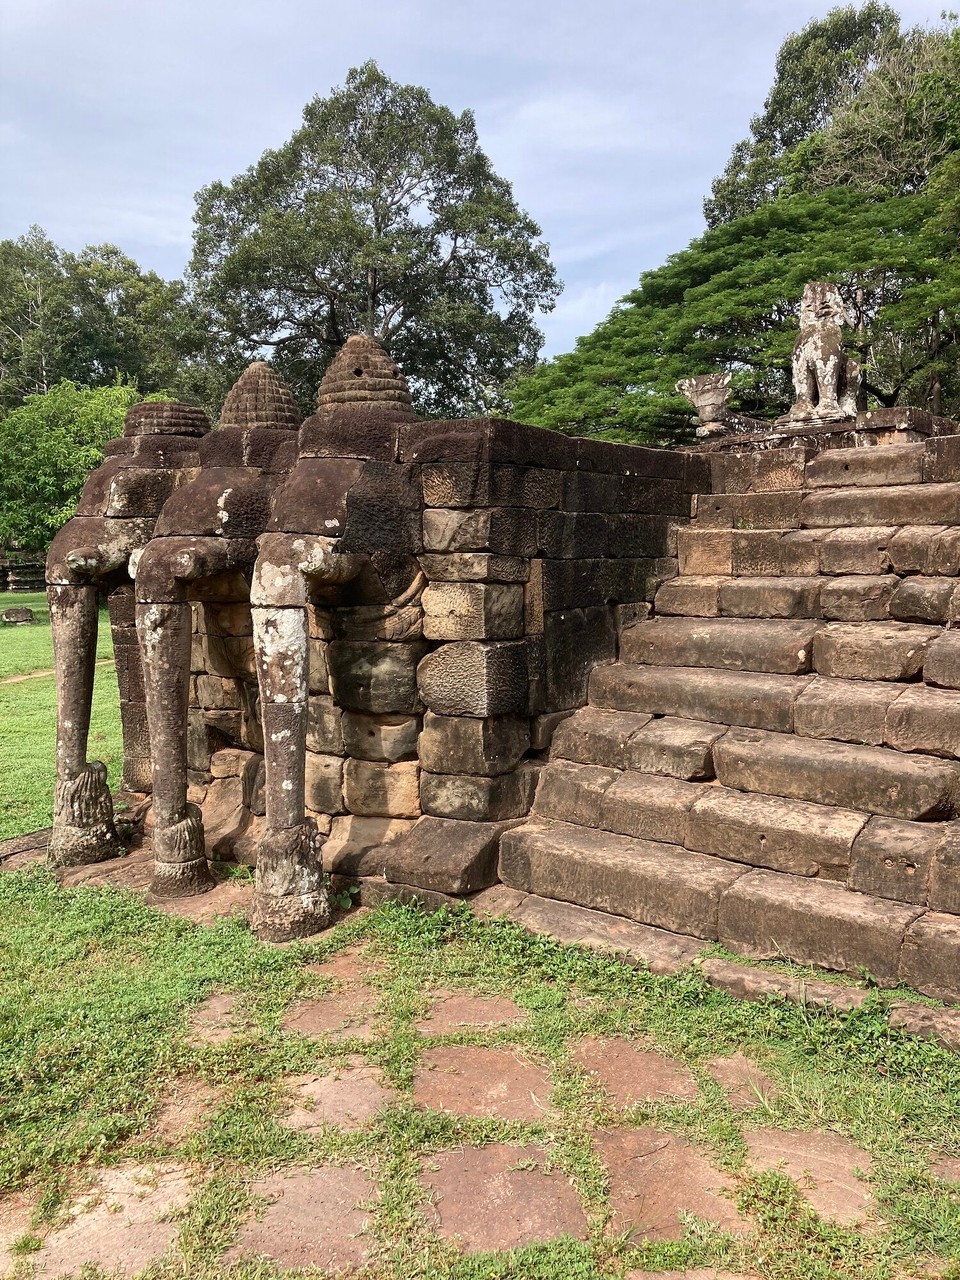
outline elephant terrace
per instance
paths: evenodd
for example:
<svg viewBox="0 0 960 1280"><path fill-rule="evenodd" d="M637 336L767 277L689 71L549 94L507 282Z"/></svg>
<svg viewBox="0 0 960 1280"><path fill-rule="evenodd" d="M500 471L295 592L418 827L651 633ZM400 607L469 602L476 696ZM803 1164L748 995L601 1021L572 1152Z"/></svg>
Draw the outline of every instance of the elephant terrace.
<svg viewBox="0 0 960 1280"><path fill-rule="evenodd" d="M196 897L214 886L210 862L255 865L252 928L273 942L319 933L331 920L330 887L359 886L358 903L415 898L429 907L465 899L568 941L594 942L676 970L717 941L748 960L788 960L960 1003L960 638L960 425L913 409L856 410L859 370L839 352L840 321L828 286L809 286L794 366L798 405L776 425L727 418L722 378L684 380L700 402L703 443L682 451L571 437L503 420L424 421L415 416L403 374L371 338L350 337L322 381L315 414L301 424L293 397L264 362L251 364L226 399L216 430L198 408L164 403L136 405L48 555L47 578L58 675L57 796L49 860L109 879L122 848L104 770L87 753L99 597L107 596L122 704L125 801L145 809L154 901Z"/></svg>

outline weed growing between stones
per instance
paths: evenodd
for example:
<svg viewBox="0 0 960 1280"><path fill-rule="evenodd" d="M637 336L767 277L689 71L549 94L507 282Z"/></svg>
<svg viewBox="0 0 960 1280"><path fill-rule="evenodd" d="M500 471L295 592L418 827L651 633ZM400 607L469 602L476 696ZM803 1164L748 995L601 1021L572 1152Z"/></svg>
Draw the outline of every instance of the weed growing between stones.
<svg viewBox="0 0 960 1280"><path fill-rule="evenodd" d="M131 1163L187 1168L193 1194L176 1215L176 1243L144 1273L154 1280L225 1275L224 1252L242 1242L245 1225L272 1209L253 1185L276 1174L335 1168L368 1176L377 1192L364 1202L366 1274L381 1280L609 1280L639 1269L674 1270L709 1265L770 1280L882 1280L914 1275L933 1257L944 1275L960 1275L960 1188L929 1172L938 1155L960 1155L960 1058L889 1029L876 1003L848 1015L815 1013L785 1002L739 1003L709 987L695 970L670 979L626 968L611 958L530 936L511 924L387 905L346 920L314 942L274 948L259 944L239 918L205 928L153 911L132 893L90 888L60 890L46 872L0 876L0 1215L11 1194L26 1188L33 1210L14 1259L25 1276L44 1253L37 1248L100 1168ZM504 1175L574 1190L584 1236L463 1255L432 1207L429 1187L453 1155L496 1144L504 1150ZM649 1238L624 1217L624 1190L599 1154L599 1137L636 1130L651 1131L705 1157L745 1225L733 1235L699 1217L696 1196L680 1208L675 1238ZM842 1225L814 1213L797 1181L751 1162L748 1135L756 1130L849 1138L871 1168L863 1179L844 1169L827 1172L870 1195L872 1221ZM300 1131L287 1124L292 1080L353 1065L377 1067L391 1099L372 1119L349 1131L323 1122ZM695 1095L643 1097L623 1107L577 1057L585 1038L625 1038L674 1060L698 1085ZM436 1085L444 1050L475 1048L547 1085L542 1103L505 1095L480 1115L433 1109L422 1101ZM372 1002L371 1039L344 1028L310 1036L284 1028L291 1006L337 993L348 1013ZM424 1019L440 991L512 999L500 1021L427 1034ZM707 1065L739 1050L762 1070L774 1087L745 1110L736 1108ZM156 1128L164 1099L191 1081L203 1086L206 1108L179 1136ZM221 1039L203 1037L197 1012L214 993L233 995ZM280 1274L275 1265L239 1257L228 1273L237 1280ZM350 978L326 976L315 967L346 952L356 957ZM453 1092L467 1098L474 1083L466 1070Z"/></svg>

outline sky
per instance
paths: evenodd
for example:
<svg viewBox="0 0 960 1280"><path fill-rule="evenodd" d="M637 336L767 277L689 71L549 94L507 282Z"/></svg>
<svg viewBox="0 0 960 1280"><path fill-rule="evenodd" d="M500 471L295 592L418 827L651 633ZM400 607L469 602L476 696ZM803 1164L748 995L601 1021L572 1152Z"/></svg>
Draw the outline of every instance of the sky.
<svg viewBox="0 0 960 1280"><path fill-rule="evenodd" d="M0 0L0 238L18 236L36 223L66 249L108 241L167 278L181 274L190 256L194 193L212 179L230 180L298 127L304 103L342 83L348 70L371 57L394 80L422 85L452 110L473 109L482 147L542 230L565 287L555 310L542 318L546 356L569 350L640 277L703 231L701 202L770 87L777 50L786 35L827 12L837 0L369 0L334 4L327 0ZM908 24L937 22L944 0L892 0Z"/></svg>

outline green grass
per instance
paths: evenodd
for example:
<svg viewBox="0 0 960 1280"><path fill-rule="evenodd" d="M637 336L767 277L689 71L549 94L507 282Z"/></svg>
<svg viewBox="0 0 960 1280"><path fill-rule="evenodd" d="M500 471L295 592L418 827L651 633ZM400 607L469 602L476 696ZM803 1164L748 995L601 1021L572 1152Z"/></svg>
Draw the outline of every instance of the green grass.
<svg viewBox="0 0 960 1280"><path fill-rule="evenodd" d="M955 1260L945 1274L960 1278L960 1194L927 1171L934 1153L960 1155L960 1058L888 1028L879 997L854 1014L814 1013L785 1002L739 1003L710 988L694 970L673 979L627 969L610 958L533 937L507 922L481 922L463 913L427 916L393 905L348 918L313 944L273 948L258 943L239 918L204 928L154 911L131 893L95 888L59 889L45 871L0 875L0 1193L27 1186L39 1206L30 1231L42 1233L91 1166L127 1158L187 1161L195 1172L195 1195L179 1222L179 1256L150 1269L151 1280L216 1280L225 1273L218 1256L234 1239L249 1204L248 1181L268 1170L314 1162L355 1163L375 1171L381 1194L372 1211L375 1255L366 1276L376 1280L616 1280L632 1268L723 1267L773 1280L888 1280L913 1275L931 1258ZM516 1252L463 1258L433 1232L421 1211L420 1161L461 1144L504 1140L536 1143L577 1186L589 1216L586 1242L560 1241ZM444 1036L443 1043L510 1044L550 1072L553 1110L536 1124L457 1118L413 1105L413 1073L429 1040L413 1028L437 986L512 996L528 1014L523 1024ZM594 1128L625 1123L651 1124L688 1136L736 1180L738 1204L752 1225L748 1236L734 1240L693 1219L679 1243L645 1243L610 1231L606 1177L589 1141ZM870 1151L881 1226L866 1234L824 1223L809 1211L785 1177L749 1173L742 1134L744 1124L836 1130ZM701 1085L698 1101L611 1111L570 1054L585 1033L642 1038L688 1063ZM293 1000L329 987L303 966L359 941L380 966L372 975L385 1030L370 1044L306 1039L282 1031L282 1014ZM344 1135L333 1127L309 1136L282 1125L284 1076L327 1069L357 1054L382 1068L399 1097L368 1129ZM778 1086L773 1104L748 1120L732 1110L704 1068L710 1058L739 1048L756 1059ZM180 1146L164 1144L150 1128L163 1096L177 1080L200 1080L222 1088L221 1102L204 1127ZM251 1027L221 1046L198 1045L185 1035L189 1012L214 989L238 993ZM267 1264L232 1268L232 1280L263 1280L277 1273Z"/></svg>
<svg viewBox="0 0 960 1280"><path fill-rule="evenodd" d="M8 608L26 606L34 610L36 620L33 624L15 625L0 624L0 679L53 668L53 653L47 601L44 593L0 593L0 612ZM113 657L112 641L107 613L105 607L100 614L97 657L101 659Z"/></svg>
<svg viewBox="0 0 960 1280"><path fill-rule="evenodd" d="M52 676L42 676L0 685L0 840L50 826L55 779L55 735L56 715L55 682ZM51 669L54 660L46 599L42 593L4 593L0 595L0 609L22 605L33 608L38 618L34 624L19 626L0 625L0 679ZM111 786L117 787L123 762L117 682L113 666L97 667L91 725L89 757L103 760L108 766ZM111 658L114 652L106 609L100 615L97 659Z"/></svg>

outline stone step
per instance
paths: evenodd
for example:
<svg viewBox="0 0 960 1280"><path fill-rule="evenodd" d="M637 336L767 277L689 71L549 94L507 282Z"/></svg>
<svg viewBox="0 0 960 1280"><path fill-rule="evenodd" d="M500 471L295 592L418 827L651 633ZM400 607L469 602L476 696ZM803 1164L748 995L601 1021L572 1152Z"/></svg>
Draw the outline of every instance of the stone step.
<svg viewBox="0 0 960 1280"><path fill-rule="evenodd" d="M647 712L657 715L790 733L794 726L794 705L811 678L701 668L627 665L621 663L596 669L590 675L589 698L594 707L626 711Z"/></svg>
<svg viewBox="0 0 960 1280"><path fill-rule="evenodd" d="M960 812L960 765L927 757L905 754L891 749L804 738L790 734L734 729L717 741L714 748L714 763L720 784L734 789L835 806L842 808L915 821L949 818Z"/></svg>
<svg viewBox="0 0 960 1280"><path fill-rule="evenodd" d="M944 633L937 627L897 622L827 623L818 629L812 645L813 668L819 675L847 680L892 681L912 680L921 673L929 647Z"/></svg>
<svg viewBox="0 0 960 1280"><path fill-rule="evenodd" d="M637 769L683 780L700 780L713 778L712 746L725 728L716 724L670 717L654 718L649 714L584 707L565 719L555 732L551 748L551 758L618 769Z"/></svg>
<svg viewBox="0 0 960 1280"><path fill-rule="evenodd" d="M729 618L708 619L673 617L638 623L623 633L621 644L621 656L624 662L668 666L699 667L789 675L804 674L811 669L813 640L818 628L818 623L785 619L768 620Z"/></svg>
<svg viewBox="0 0 960 1280"><path fill-rule="evenodd" d="M960 483L927 483L857 488L827 489L806 494L801 500L799 518L801 527L824 527L929 525L946 526L956 524L960 505Z"/></svg>
<svg viewBox="0 0 960 1280"><path fill-rule="evenodd" d="M859 892L832 881L750 867L662 843L617 835L537 818L506 832L501 840L499 874L508 887L696 937L716 940L754 959L787 959L859 976L866 969L884 986L921 978L941 998L958 999L960 980L953 968L960 953L960 929L952 923L956 918Z"/></svg>
<svg viewBox="0 0 960 1280"><path fill-rule="evenodd" d="M825 450L807 463L804 476L804 487L816 489L920 484L923 480L923 463L927 452L925 443L917 442L903 445Z"/></svg>
<svg viewBox="0 0 960 1280"><path fill-rule="evenodd" d="M695 524L678 530L678 561L681 578L799 577L858 574L883 575L891 572L932 576L956 576L960 571L960 525L911 523L900 527L891 522L847 527L832 526L796 529L754 529L699 527Z"/></svg>
<svg viewBox="0 0 960 1280"><path fill-rule="evenodd" d="M944 622L960 615L960 590L953 579L917 576L903 579L896 574L853 574L840 576L679 577L663 583L656 595L655 608L658 615L706 618L725 617L744 619L820 619L850 622L888 620Z"/></svg>

